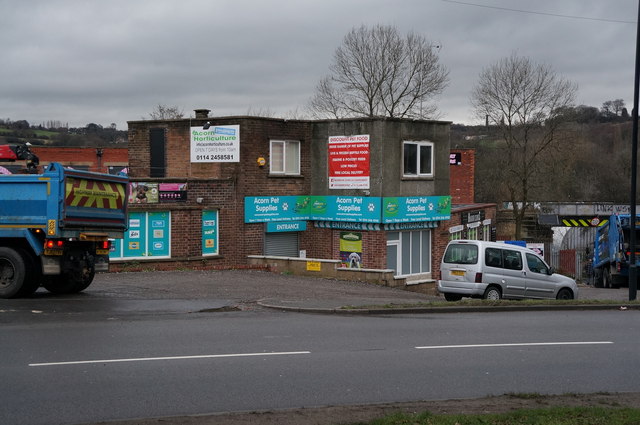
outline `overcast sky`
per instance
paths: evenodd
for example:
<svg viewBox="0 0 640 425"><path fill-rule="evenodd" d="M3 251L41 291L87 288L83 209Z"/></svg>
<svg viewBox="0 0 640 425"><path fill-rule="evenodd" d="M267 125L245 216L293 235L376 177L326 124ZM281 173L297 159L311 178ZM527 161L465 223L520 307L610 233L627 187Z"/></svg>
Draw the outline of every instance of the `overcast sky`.
<svg viewBox="0 0 640 425"><path fill-rule="evenodd" d="M577 104L600 107L604 101L622 98L631 112L633 104L633 85L638 2L629 0L487 0L452 1L438 0L129 0L0 0L0 119L26 120L34 126L54 119L75 128L91 123L127 129L127 121L145 119L158 104L179 107L188 118L196 108L212 109L211 116L242 115L252 111L268 111L277 116L300 116L318 81L327 74L333 54L347 32L355 26L380 24L396 26L402 33L413 30L441 46L440 61L450 71L450 83L437 102L443 120L476 125L468 98L481 70L514 53L551 66L558 74L578 85Z"/></svg>

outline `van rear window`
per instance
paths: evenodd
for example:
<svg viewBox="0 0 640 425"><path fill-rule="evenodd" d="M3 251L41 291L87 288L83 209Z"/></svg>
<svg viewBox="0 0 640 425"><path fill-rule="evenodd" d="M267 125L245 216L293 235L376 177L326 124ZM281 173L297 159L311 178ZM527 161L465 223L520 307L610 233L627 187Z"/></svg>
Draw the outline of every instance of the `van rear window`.
<svg viewBox="0 0 640 425"><path fill-rule="evenodd" d="M478 249L477 245L469 244L450 244L447 249L443 260L445 263L460 264L477 264L478 260Z"/></svg>

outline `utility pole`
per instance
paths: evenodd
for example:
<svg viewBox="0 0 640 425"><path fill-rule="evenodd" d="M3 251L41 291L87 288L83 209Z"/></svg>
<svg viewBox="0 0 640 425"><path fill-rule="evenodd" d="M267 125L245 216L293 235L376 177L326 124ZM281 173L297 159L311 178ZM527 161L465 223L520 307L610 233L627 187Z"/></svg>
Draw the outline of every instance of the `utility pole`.
<svg viewBox="0 0 640 425"><path fill-rule="evenodd" d="M638 20L636 24L637 28L635 65L634 90L634 99L632 139L631 187L630 206L630 237L629 292L629 301L635 300L637 295L637 278L636 255L636 197L637 175L637 160L638 138L638 107L639 101L638 96L639 90L640 68L640 0L638 6Z"/></svg>

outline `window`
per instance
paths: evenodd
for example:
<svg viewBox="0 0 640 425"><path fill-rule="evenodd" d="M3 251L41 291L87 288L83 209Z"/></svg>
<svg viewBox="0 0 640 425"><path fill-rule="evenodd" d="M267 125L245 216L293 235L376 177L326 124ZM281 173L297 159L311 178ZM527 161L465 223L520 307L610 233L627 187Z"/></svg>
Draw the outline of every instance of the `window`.
<svg viewBox="0 0 640 425"><path fill-rule="evenodd" d="M282 141L272 140L270 148L270 174L295 175L300 175L300 141Z"/></svg>
<svg viewBox="0 0 640 425"><path fill-rule="evenodd" d="M492 240L491 239L491 226L489 225L484 225L483 228L483 240L488 241Z"/></svg>
<svg viewBox="0 0 640 425"><path fill-rule="evenodd" d="M463 235L464 227L463 225L459 225L449 228L449 240L457 240L464 239Z"/></svg>
<svg viewBox="0 0 640 425"><path fill-rule="evenodd" d="M485 251L485 263L487 266L496 267L514 270L522 270L522 258L520 252L511 250L507 250L492 248L487 248Z"/></svg>
<svg viewBox="0 0 640 425"><path fill-rule="evenodd" d="M450 244L447 249L445 253L444 260L442 260L446 263L455 264L477 264L478 260L478 249L477 245L469 244Z"/></svg>
<svg viewBox="0 0 640 425"><path fill-rule="evenodd" d="M506 269L517 270L522 270L523 267L521 254L518 251L504 250L503 253L504 266Z"/></svg>
<svg viewBox="0 0 640 425"><path fill-rule="evenodd" d="M502 250L494 248L487 248L485 251L485 265L492 267L498 267L503 268L502 255Z"/></svg>
<svg viewBox="0 0 640 425"><path fill-rule="evenodd" d="M408 177L433 177L433 143L429 142L403 142L403 162L404 160L403 176Z"/></svg>
<svg viewBox="0 0 640 425"><path fill-rule="evenodd" d="M149 137L150 139L150 168L149 177L165 177L166 161L165 155L166 151L165 130L162 128L151 128Z"/></svg>
<svg viewBox="0 0 640 425"><path fill-rule="evenodd" d="M396 232L389 232L387 236L387 267L394 270L396 276L400 276L425 273L431 272L431 230L416 230L418 231Z"/></svg>
<svg viewBox="0 0 640 425"><path fill-rule="evenodd" d="M536 256L532 254L527 253L526 256L528 267L531 272L545 274L550 274L546 264L542 260Z"/></svg>

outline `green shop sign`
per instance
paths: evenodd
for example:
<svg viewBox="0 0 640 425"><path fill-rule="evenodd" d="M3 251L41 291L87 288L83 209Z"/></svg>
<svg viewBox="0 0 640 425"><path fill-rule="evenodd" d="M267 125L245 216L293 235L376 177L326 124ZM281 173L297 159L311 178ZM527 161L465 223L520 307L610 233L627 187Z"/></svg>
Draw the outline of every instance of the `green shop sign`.
<svg viewBox="0 0 640 425"><path fill-rule="evenodd" d="M397 223L427 221L438 221L450 219L451 213L451 196L422 196L420 197L388 197L382 198L382 223Z"/></svg>
<svg viewBox="0 0 640 425"><path fill-rule="evenodd" d="M258 197L245 197L245 223L288 221L302 221L306 220L361 223L396 223L420 221L435 221L450 219L451 200L450 196L404 197L392 197L388 198L349 196L260 196Z"/></svg>
<svg viewBox="0 0 640 425"><path fill-rule="evenodd" d="M282 221L301 220L320 220L380 223L380 197L336 196L262 196L260 197L245 197L245 223Z"/></svg>

